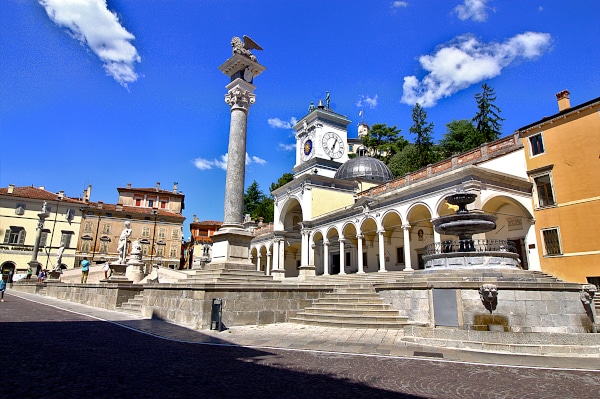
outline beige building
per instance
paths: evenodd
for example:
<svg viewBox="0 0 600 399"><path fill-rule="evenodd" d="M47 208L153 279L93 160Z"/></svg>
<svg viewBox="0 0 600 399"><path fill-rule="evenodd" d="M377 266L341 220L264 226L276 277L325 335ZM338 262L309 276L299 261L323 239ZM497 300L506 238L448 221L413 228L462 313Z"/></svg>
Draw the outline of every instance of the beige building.
<svg viewBox="0 0 600 399"><path fill-rule="evenodd" d="M567 281L600 284L600 102L600 97L573 107L570 104L569 92L565 90L557 94L559 112L518 129L524 141L528 176L533 184L533 201L535 224L535 232L540 245L535 249L540 257L542 270Z"/></svg>
<svg viewBox="0 0 600 399"><path fill-rule="evenodd" d="M155 188L133 188L130 183L126 187L118 188L119 198L117 204L108 204L101 201L95 202L88 202L83 210L83 219L81 225L81 233L79 237L77 258L80 260L87 256L93 263L113 262L118 259L118 242L126 220L130 223L132 231L127 242L131 243L136 240L141 244L143 257L142 261L147 265L155 264L174 269L178 269L180 264L183 224L185 218L181 213L184 208L184 194L179 192L176 183L171 191L161 189L158 182Z"/></svg>
<svg viewBox="0 0 600 399"><path fill-rule="evenodd" d="M80 209L86 202L80 199L67 197L63 191L55 193L34 186L16 187L12 184L5 188L0 188L0 234L3 240L0 246L0 266L3 273L7 273L11 270L16 273L25 273L29 262L35 259L39 262L41 268L52 270L56 265L61 244L63 248L59 263L64 268L73 268L76 263L76 251L82 214ZM34 255L39 228L39 244L37 256ZM37 270L33 269L34 275Z"/></svg>

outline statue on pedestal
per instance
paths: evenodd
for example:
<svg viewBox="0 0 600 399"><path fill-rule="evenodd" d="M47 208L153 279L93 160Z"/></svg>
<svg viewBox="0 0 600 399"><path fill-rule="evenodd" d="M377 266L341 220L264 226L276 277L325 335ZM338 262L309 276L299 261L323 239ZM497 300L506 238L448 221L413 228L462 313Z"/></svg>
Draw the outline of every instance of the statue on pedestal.
<svg viewBox="0 0 600 399"><path fill-rule="evenodd" d="M263 50L260 46L250 38L244 34L243 38L243 42L239 37L233 37L231 42L232 48L232 55L238 54L242 55L246 57L255 62L257 62L256 57L249 51L253 49L259 50Z"/></svg>
<svg viewBox="0 0 600 399"><path fill-rule="evenodd" d="M118 247L119 258L117 264L126 264L127 248L127 241L132 232L130 221L124 221L124 228L119 238Z"/></svg>
<svg viewBox="0 0 600 399"><path fill-rule="evenodd" d="M64 250L64 244L62 241L56 255L56 261L55 265L53 269L54 272L61 272L62 257Z"/></svg>

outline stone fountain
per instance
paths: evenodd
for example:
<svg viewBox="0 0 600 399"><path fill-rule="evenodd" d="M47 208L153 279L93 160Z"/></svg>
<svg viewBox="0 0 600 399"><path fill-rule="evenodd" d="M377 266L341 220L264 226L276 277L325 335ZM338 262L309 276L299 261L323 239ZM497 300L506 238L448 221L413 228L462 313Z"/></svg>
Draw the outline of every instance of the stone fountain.
<svg viewBox="0 0 600 399"><path fill-rule="evenodd" d="M458 236L458 241L447 240L429 245L425 248L424 260L426 269L433 268L457 269L472 268L519 268L519 257L514 247L505 240L474 240L472 235L484 233L495 230L497 217L483 212L471 212L466 209L467 205L473 203L478 196L472 193L461 192L449 195L445 199L449 204L459 206L455 214L440 217L432 221L435 231L440 234Z"/></svg>

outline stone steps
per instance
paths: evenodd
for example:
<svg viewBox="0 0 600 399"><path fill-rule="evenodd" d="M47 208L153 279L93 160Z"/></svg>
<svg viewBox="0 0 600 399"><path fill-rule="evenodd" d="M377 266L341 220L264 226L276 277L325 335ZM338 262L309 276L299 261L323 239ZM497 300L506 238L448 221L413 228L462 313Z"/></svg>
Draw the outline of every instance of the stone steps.
<svg viewBox="0 0 600 399"><path fill-rule="evenodd" d="M382 329L386 328L397 329L410 324L408 317L400 316L398 311L394 310L377 295L372 285L362 284L354 286L338 287L331 293L327 293L324 297L316 300L313 304L291 318L290 322L308 325L354 328L377 328Z"/></svg>
<svg viewBox="0 0 600 399"><path fill-rule="evenodd" d="M187 278L179 279L177 283L192 284L232 283L273 283L278 281L274 280L272 276L266 276L261 272L253 270L217 269L210 269L206 270L191 270L185 272Z"/></svg>
<svg viewBox="0 0 600 399"><path fill-rule="evenodd" d="M143 292L138 294L121 305L118 309L123 312L137 315L141 315L142 313L143 296Z"/></svg>

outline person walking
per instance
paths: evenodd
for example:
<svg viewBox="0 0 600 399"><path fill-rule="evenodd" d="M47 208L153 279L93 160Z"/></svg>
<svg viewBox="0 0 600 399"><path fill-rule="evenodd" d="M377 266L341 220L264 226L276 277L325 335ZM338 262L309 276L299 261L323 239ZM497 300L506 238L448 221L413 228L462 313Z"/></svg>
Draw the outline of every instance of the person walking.
<svg viewBox="0 0 600 399"><path fill-rule="evenodd" d="M4 295L6 288L6 284L7 276L3 274L2 273L0 280L0 302L4 302Z"/></svg>
<svg viewBox="0 0 600 399"><path fill-rule="evenodd" d="M81 284L87 283L88 273L89 275L90 262L89 262L87 257L83 257L85 258L81 261L81 267L82 273Z"/></svg>

